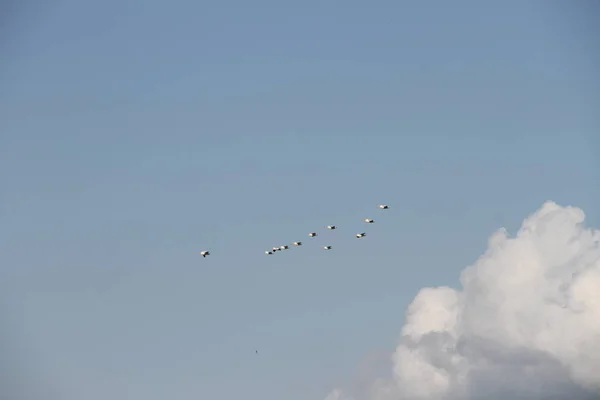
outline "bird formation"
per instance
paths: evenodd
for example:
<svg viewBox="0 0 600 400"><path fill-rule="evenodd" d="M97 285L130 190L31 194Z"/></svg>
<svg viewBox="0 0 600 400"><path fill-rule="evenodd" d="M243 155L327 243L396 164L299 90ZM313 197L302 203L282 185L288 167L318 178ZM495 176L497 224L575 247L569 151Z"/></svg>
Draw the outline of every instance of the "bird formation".
<svg viewBox="0 0 600 400"><path fill-rule="evenodd" d="M289 249L289 245L281 245L270 248L270 250L266 250L264 254L271 255L277 252L287 250ZM356 238L364 238L367 234L366 232L362 232L355 235ZM211 254L207 249L199 253L204 257L205 257ZM294 246L302 246L304 242L300 241L296 241L291 243ZM378 207L383 210L389 209L389 206L381 203ZM325 227L329 230L333 230L337 229L337 225L329 225ZM312 238L319 236L317 232L311 232L307 235ZM374 223L374 219L367 218L363 221L370 224ZM332 250L332 245L323 246L323 250Z"/></svg>

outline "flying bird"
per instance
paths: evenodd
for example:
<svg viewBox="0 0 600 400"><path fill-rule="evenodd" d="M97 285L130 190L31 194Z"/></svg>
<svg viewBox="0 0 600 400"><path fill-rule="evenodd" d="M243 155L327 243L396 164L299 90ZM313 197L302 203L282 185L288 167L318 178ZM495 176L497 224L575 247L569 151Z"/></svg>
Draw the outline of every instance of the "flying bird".
<svg viewBox="0 0 600 400"><path fill-rule="evenodd" d="M289 245L280 245L282 246L272 247L271 250L266 250L265 253L267 255L271 255L277 252L289 249ZM210 256L210 252L207 249L199 253L204 257ZM365 237L368 233L363 232L361 233L356 233L355 236L357 238L361 238ZM299 246L303 245L303 241L295 241L290 244L294 246ZM334 225L328 225L325 227L329 230L336 230L338 226ZM389 209L389 206L384 204L379 204L378 207L383 210ZM318 232L311 232L307 235L313 238L318 236ZM374 223L374 219L367 218L363 220L366 223ZM331 250L332 246L330 245L321 247L325 250Z"/></svg>

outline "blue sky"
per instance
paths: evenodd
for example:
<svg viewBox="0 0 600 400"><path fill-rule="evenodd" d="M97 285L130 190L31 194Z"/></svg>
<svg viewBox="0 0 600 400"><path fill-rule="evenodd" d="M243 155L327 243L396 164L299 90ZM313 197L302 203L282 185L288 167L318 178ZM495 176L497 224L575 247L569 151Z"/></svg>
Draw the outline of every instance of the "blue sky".
<svg viewBox="0 0 600 400"><path fill-rule="evenodd" d="M368 8L365 2L304 2L289 6L276 1L170 2L132 0L95 2L68 0L12 13L0 71L0 285L11 369L23 386L64 399L322 399L332 387L351 378L366 355L393 348L407 305L421 287L457 284L460 271L483 253L488 236L502 225L513 231L547 199L584 208L590 224L598 226L600 136L598 58L591 7L536 1L473 2L380 2ZM302 239L307 246L266 258L265 248ZM358 243L352 234L368 228L369 236ZM314 229L324 232L314 241L305 236ZM336 232L322 231L328 223L340 226ZM325 253L317 245L332 244L335 250ZM360 222L368 216L377 220L372 227ZM212 250L209 259L197 255L203 249ZM391 205L387 212L375 208L381 202Z"/></svg>

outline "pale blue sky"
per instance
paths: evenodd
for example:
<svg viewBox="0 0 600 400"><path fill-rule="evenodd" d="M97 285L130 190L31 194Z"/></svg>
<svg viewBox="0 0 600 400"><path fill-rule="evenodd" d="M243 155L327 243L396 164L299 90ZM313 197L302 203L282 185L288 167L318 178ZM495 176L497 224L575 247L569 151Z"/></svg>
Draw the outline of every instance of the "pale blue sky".
<svg viewBox="0 0 600 400"><path fill-rule="evenodd" d="M378 349L393 349L407 305L422 286L457 285L460 270L479 257L491 232L503 225L514 232L521 220L549 199L582 207L593 225L600 226L600 135L597 27L591 2L516 1L488 2L336 2L224 1L220 2L116 0L98 2L66 0L12 14L0 70L0 288L3 294L4 341L12 351L4 360L21 383L57 399L189 400L196 399L321 400L332 387L351 378L364 357ZM269 257L262 253L268 247L301 239L308 245ZM312 230L324 231L317 242L335 246L332 252L322 251L305 235ZM351 235L368 227L369 236L359 242ZM334 233L322 230L328 223L340 226ZM391 204L387 213L376 208L378 202ZM368 216L377 219L372 227L360 222ZM203 249L212 250L209 259L197 255Z"/></svg>

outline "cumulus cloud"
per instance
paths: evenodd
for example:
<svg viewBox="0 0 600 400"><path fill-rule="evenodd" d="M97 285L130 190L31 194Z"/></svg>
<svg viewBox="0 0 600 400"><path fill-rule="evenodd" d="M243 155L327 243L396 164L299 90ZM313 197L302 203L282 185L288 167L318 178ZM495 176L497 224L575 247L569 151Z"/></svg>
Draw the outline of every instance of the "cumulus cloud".
<svg viewBox="0 0 600 400"><path fill-rule="evenodd" d="M487 250L476 262L461 272L462 291L447 287L423 288L408 307L399 343L392 357L393 365L392 378L377 380L371 384L367 394L361 393L360 399L381 400L535 399L599 399L600 392L600 231L584 227L584 211L574 207L562 207L553 202L546 202L539 210L526 219L515 237L509 237L505 230L500 230L491 236ZM325 400L360 400L336 388Z"/></svg>

